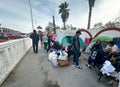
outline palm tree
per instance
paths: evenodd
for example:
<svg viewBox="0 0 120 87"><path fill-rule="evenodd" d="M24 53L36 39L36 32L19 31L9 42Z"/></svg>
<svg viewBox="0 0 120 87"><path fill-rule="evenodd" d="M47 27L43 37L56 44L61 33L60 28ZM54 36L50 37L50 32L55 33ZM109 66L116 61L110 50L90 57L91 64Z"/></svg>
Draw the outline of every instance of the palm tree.
<svg viewBox="0 0 120 87"><path fill-rule="evenodd" d="M94 7L95 0L88 0L89 4L89 11L88 24L87 29L90 29L91 18L92 10L93 5Z"/></svg>
<svg viewBox="0 0 120 87"><path fill-rule="evenodd" d="M70 5L66 2L62 3L59 5L59 14L61 14L61 18L64 26L64 29L66 29L65 24L69 16L69 11L71 10L68 9L68 5Z"/></svg>

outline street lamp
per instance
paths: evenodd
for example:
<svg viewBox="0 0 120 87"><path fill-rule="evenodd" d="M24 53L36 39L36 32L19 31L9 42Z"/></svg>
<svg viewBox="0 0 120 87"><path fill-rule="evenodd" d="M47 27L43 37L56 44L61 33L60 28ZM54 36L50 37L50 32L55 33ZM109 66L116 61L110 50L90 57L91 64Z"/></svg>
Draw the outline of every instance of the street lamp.
<svg viewBox="0 0 120 87"><path fill-rule="evenodd" d="M33 19L32 9L31 0L29 0L30 10L31 19L32 27L33 31L34 30L34 26Z"/></svg>

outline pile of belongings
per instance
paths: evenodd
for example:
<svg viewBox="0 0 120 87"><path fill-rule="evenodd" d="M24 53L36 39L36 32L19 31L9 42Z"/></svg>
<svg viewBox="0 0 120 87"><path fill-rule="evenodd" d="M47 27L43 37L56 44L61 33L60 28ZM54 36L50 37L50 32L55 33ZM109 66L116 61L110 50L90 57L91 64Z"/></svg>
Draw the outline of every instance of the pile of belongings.
<svg viewBox="0 0 120 87"><path fill-rule="evenodd" d="M106 60L103 65L103 66L100 71L103 73L101 74L106 74L108 76L115 71L115 67L112 65L110 61Z"/></svg>
<svg viewBox="0 0 120 87"><path fill-rule="evenodd" d="M53 66L55 67L62 66L66 66L70 64L70 61L68 59L68 55L66 51L64 50L51 50L48 54L48 60L51 61Z"/></svg>

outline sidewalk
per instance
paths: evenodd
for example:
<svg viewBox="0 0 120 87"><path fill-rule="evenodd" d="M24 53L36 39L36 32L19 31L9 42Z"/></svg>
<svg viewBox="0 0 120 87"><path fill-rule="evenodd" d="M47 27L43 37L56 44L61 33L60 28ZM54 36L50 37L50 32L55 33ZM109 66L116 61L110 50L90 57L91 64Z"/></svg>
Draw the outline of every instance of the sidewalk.
<svg viewBox="0 0 120 87"><path fill-rule="evenodd" d="M83 58L80 62L83 68L82 70L77 69L74 65L71 64L70 66L66 67L59 68L61 67L56 68L52 66L51 61L50 63L47 59L46 51L42 48L40 48L38 54L33 53L32 47L29 52L26 54L22 60L18 65L13 71L8 78L1 87L111 87L110 85L106 85L106 83L101 82L97 82L98 77L94 69L92 70L89 69L85 66L86 62ZM57 85L54 85L55 84Z"/></svg>

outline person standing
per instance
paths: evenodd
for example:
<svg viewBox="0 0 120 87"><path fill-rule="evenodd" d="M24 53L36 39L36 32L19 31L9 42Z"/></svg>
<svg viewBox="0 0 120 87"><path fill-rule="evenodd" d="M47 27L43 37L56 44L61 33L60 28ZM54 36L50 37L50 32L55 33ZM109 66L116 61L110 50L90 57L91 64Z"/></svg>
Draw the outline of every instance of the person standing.
<svg viewBox="0 0 120 87"><path fill-rule="evenodd" d="M33 30L33 32L30 36L30 37L32 40L32 44L34 53L38 53L38 48L39 36L36 31L37 30Z"/></svg>
<svg viewBox="0 0 120 87"><path fill-rule="evenodd" d="M44 48L47 52L48 44L48 38L46 33L42 36L42 40L44 45Z"/></svg>
<svg viewBox="0 0 120 87"><path fill-rule="evenodd" d="M80 51L80 46L79 37L81 33L80 31L77 31L75 36L73 38L73 42L74 54L73 63L77 66L75 67L81 69L83 68L79 65L79 61Z"/></svg>
<svg viewBox="0 0 120 87"><path fill-rule="evenodd" d="M51 47L52 37L51 39L50 35L48 35L48 44L47 53L50 49Z"/></svg>
<svg viewBox="0 0 120 87"><path fill-rule="evenodd" d="M43 33L42 31L39 31L40 41L40 46L43 47L43 43L42 39Z"/></svg>

